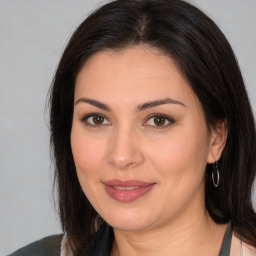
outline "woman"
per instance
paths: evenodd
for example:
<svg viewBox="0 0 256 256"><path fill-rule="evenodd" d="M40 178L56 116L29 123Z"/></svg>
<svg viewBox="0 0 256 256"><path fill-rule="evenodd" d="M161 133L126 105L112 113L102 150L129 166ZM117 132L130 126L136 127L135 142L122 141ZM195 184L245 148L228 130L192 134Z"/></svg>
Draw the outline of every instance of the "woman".
<svg viewBox="0 0 256 256"><path fill-rule="evenodd" d="M58 66L51 91L51 133L59 197L59 208L62 225L65 235L50 237L17 251L14 255L115 255L256 255L256 216L251 204L251 190L255 175L255 129L253 115L240 71L229 43L213 21L195 7L181 0L117 0L105 5L88 17L77 29L70 40Z"/></svg>

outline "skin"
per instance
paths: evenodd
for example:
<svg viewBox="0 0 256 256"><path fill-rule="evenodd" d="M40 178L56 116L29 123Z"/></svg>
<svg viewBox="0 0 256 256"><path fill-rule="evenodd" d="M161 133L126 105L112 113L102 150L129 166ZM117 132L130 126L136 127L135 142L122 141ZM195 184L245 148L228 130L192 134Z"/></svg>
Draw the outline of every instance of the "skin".
<svg viewBox="0 0 256 256"><path fill-rule="evenodd" d="M93 55L85 64L80 71L76 79L74 101L74 111L71 135L71 145L79 181L85 194L95 209L114 229L115 239L112 250L111 255L164 255L180 256L191 255L218 255L226 229L226 225L218 225L213 222L205 208L204 197L204 176L206 164L213 163L219 159L225 144L226 134L225 126L221 124L215 129L208 130L201 104L187 82L177 68L173 60L156 49L143 45L131 47L117 51L109 50L104 50ZM128 180L138 180L155 184L147 194L131 202L120 202L110 197L106 192L103 182L111 179ZM166 99L173 99L171 102L141 109L142 104ZM155 114L161 115L161 126L156 121Z"/></svg>

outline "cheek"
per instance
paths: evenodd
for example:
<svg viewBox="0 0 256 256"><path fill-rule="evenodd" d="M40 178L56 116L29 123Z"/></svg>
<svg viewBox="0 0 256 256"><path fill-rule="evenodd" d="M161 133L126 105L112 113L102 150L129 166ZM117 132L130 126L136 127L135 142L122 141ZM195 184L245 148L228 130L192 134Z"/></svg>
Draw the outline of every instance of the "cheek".
<svg viewBox="0 0 256 256"><path fill-rule="evenodd" d="M201 128L198 136L195 136L196 132L195 131L179 129L179 133L178 131L164 140L158 142L157 146L152 148L148 153L151 157L151 162L150 164L154 169L162 187L161 194L157 195L166 199L158 203L163 205L168 201L171 206L164 214L169 214L168 211L179 213L187 207L193 198L197 198L202 199L204 186L204 174L207 161L208 144L207 133Z"/></svg>
<svg viewBox="0 0 256 256"><path fill-rule="evenodd" d="M152 163L159 172L163 172L167 175L175 176L179 177L183 175L189 176L190 172L192 176L197 172L203 173L207 162L208 148L208 137L206 129L196 129L184 130L181 128L175 131L164 139L160 140L154 147L146 147L150 149L147 154L151 155L151 159Z"/></svg>
<svg viewBox="0 0 256 256"><path fill-rule="evenodd" d="M101 140L96 140L85 134L74 127L72 130L71 135L71 146L74 160L78 176L85 175L90 175L95 174L98 168L99 170L100 168L100 164L104 155L104 147Z"/></svg>
<svg viewBox="0 0 256 256"><path fill-rule="evenodd" d="M104 150L103 152L104 147L101 141L93 139L91 136L84 134L84 131L80 132L74 127L71 132L71 146L74 160L77 174L80 185L84 193L93 206L97 206L97 200L96 200L99 190L101 186L101 176L99 175L104 168L102 164L102 159L104 155Z"/></svg>

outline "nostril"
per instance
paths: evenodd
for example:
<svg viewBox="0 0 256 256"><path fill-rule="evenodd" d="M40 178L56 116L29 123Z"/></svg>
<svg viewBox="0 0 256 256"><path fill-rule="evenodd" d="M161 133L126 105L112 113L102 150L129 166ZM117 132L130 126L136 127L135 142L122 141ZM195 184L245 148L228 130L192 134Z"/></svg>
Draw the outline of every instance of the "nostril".
<svg viewBox="0 0 256 256"><path fill-rule="evenodd" d="M127 156L120 156L114 155L112 154L109 158L109 163L119 169L124 169L133 168L139 165L143 162L143 158L142 155L140 156L137 155L137 157L135 154Z"/></svg>
<svg viewBox="0 0 256 256"><path fill-rule="evenodd" d="M108 153L107 157L107 161L112 165L119 169L133 168L143 163L144 159L143 153L140 149L135 147L131 148L120 147L120 148L115 147Z"/></svg>

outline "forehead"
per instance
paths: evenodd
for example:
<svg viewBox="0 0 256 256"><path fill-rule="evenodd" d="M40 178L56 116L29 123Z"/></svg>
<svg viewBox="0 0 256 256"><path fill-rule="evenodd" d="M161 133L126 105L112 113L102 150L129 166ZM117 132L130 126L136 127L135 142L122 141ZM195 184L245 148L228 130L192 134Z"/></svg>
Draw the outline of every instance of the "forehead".
<svg viewBox="0 0 256 256"><path fill-rule="evenodd" d="M118 49L113 49L107 48L99 51L95 53L88 59L84 65L84 67L88 67L87 68L93 64L94 66L98 61L100 62L104 59L110 61L110 62L114 61L115 62L119 60L125 60L125 62L133 62L133 66L134 65L138 66L139 63L134 63L133 60L138 57L141 61L145 62L151 62L152 60L156 61L156 57L159 57L158 62L165 63L169 63L169 65L174 65L174 60L166 54L161 50L157 48L144 44L140 44L142 45L133 45ZM120 61L119 64L121 63Z"/></svg>
<svg viewBox="0 0 256 256"><path fill-rule="evenodd" d="M186 100L183 98L189 96L194 98L195 96L188 83L179 70L174 60L157 49L145 46L135 46L116 51L108 49L96 53L86 62L78 74L76 81L75 97L78 97L83 94L104 99L107 97L113 99L115 96L119 99L129 98L142 98L147 96L149 100L153 100L158 97L163 98L164 96L175 97L179 100Z"/></svg>

